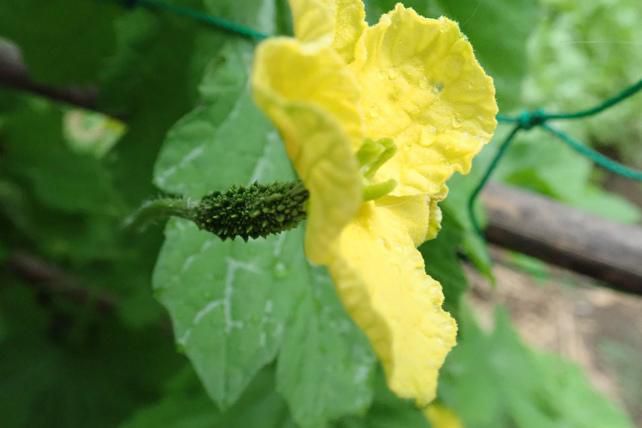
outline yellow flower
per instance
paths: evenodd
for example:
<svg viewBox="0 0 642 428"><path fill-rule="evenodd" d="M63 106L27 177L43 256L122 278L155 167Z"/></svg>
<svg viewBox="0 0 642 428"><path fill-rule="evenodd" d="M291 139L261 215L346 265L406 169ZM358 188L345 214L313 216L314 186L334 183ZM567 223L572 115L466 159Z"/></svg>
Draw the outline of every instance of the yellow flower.
<svg viewBox="0 0 642 428"><path fill-rule="evenodd" d="M290 0L296 38L277 37L263 42L257 49L252 80L256 102L278 127L293 165L310 194L305 242L306 255L311 261L328 267L346 309L368 337L385 370L389 386L397 395L425 404L434 398L438 371L456 339L456 323L442 308L443 296L440 284L425 274L423 260L416 247L437 233L440 221L438 202L447 195L446 180L455 172L468 173L473 156L488 142L495 128L496 107L493 84L474 58L472 48L455 23L445 18L428 19L399 4L372 27L366 26L363 3L359 0Z"/></svg>
<svg viewBox="0 0 642 428"><path fill-rule="evenodd" d="M463 428L463 424L455 413L448 408L440 404L430 404L424 412L432 427L435 428Z"/></svg>

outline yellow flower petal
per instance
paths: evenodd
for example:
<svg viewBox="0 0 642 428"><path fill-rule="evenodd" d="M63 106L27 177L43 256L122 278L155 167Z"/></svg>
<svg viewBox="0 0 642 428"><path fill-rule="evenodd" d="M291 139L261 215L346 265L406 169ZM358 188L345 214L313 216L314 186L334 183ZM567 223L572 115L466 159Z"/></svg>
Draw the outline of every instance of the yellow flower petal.
<svg viewBox="0 0 642 428"><path fill-rule="evenodd" d="M340 296L349 313L368 337L385 370L390 388L400 397L415 399L421 406L429 403L435 396L438 372L449 350L454 346L456 338L456 324L449 314L442 310L443 296L440 284L425 274L423 259L415 247L412 236L406 231L407 217L399 216L399 212L389 198L382 204L370 203L364 204L353 222L346 226L339 239L338 257L330 263L329 268ZM405 200L406 205L417 201Z"/></svg>
<svg viewBox="0 0 642 428"><path fill-rule="evenodd" d="M474 156L490 138L496 125L493 81L485 75L457 24L447 19L426 19L399 5L372 28L366 28L361 0L290 0L297 39L273 39L261 44L257 51L252 81L256 101L278 127L295 168L310 193L305 251L312 262L327 265L346 308L368 337L385 370L390 388L400 397L413 398L422 406L434 399L438 372L456 339L456 323L442 308L443 296L440 284L425 274L423 260L416 246L437 234L442 216L438 204L447 194L446 180L456 171L467 173ZM364 203L362 197L363 183L355 153L367 139L394 142L397 152L368 179L369 186L397 182L393 192Z"/></svg>
<svg viewBox="0 0 642 428"><path fill-rule="evenodd" d="M376 206L385 208L396 216L399 223L409 235L413 242L414 246L418 246L425 241L429 230L430 222L425 220L430 219L431 211L430 198L426 195L416 195L414 196L406 196L402 197L386 196L377 200Z"/></svg>
<svg viewBox="0 0 642 428"><path fill-rule="evenodd" d="M431 404L424 412L432 427L433 428L463 428L463 425L458 416L450 409L440 404Z"/></svg>
<svg viewBox="0 0 642 428"><path fill-rule="evenodd" d="M274 38L262 43L256 51L252 81L255 97L259 103L265 98L287 103L298 103L312 106L327 113L338 121L343 130L350 138L351 144L355 150L360 146L364 138L362 113L359 109L358 100L360 96L357 83L354 76L332 48L311 48L291 38Z"/></svg>
<svg viewBox="0 0 642 428"><path fill-rule="evenodd" d="M311 42L333 47L343 58L347 62L351 62L354 57L354 47L359 37L366 27L364 6L362 0L290 0L290 5L292 12L296 38L303 42Z"/></svg>
<svg viewBox="0 0 642 428"><path fill-rule="evenodd" d="M486 75L474 57L472 47L460 31L456 23L445 18L429 19L420 16L413 10L398 4L392 12L383 16L378 24L367 29L357 44L355 61L351 66L361 87L361 105L366 123L366 133L369 138L393 138L398 149L397 154L378 171L378 182L394 178L399 184L392 194L403 195L426 193L431 195L440 192L446 180L456 171L468 173L474 155L489 141L496 126L495 116L497 112L492 79Z"/></svg>
<svg viewBox="0 0 642 428"><path fill-rule="evenodd" d="M314 52L305 52L301 44L294 39L271 39L261 44L256 53L252 82L256 102L275 124L283 137L287 152L299 176L310 193L307 220L305 249L307 257L313 262L321 264L328 261L334 241L342 229L356 213L361 202L362 187L358 164L353 153L351 139L360 140L360 116L353 108L354 87L349 74L341 72L341 62L333 52L327 49Z"/></svg>
<svg viewBox="0 0 642 428"><path fill-rule="evenodd" d="M429 221L426 235L424 240L430 240L435 239L441 229L442 212L438 204L439 200L435 199L431 199L429 203L429 213L428 217Z"/></svg>

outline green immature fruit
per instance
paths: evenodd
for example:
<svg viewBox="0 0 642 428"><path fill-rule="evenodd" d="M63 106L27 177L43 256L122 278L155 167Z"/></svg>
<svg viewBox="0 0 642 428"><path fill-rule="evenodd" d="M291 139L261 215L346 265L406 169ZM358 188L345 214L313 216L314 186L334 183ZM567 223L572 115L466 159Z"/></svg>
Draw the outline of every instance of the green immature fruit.
<svg viewBox="0 0 642 428"><path fill-rule="evenodd" d="M296 227L300 221L305 218L305 203L308 197L308 192L299 181L288 183L274 183L267 185L255 183L246 187L235 186L224 192L217 191L205 196L195 208L193 212L192 218L199 228L211 232L224 240L230 238L240 237L244 239L264 237Z"/></svg>

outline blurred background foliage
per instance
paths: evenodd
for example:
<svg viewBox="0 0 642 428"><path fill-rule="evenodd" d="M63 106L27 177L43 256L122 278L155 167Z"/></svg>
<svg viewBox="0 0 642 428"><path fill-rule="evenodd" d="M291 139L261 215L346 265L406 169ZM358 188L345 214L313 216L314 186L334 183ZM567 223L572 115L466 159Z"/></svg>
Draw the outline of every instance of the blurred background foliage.
<svg viewBox="0 0 642 428"><path fill-rule="evenodd" d="M254 107L246 88L254 44L181 18L105 0L7 0L0 4L0 37L17 45L33 79L45 85L100 88L94 113L0 87L0 339L0 424L4 427L251 427L429 427L420 409L391 395L364 339L337 302L325 272L308 266L302 257L301 230L250 243L222 243L181 221L158 225L139 235L122 230L122 220L144 200L164 192L196 196L259 178L263 181L293 177L273 128ZM466 199L495 148L493 143L481 155L471 176L451 179L451 194L443 204L444 226L438 238L421 246L428 272L443 284L447 308L461 323L459 346L451 353L441 375L438 401L456 412L467 427L630 427L630 419L590 387L581 371L557 357L533 351L520 341L505 314L498 309L494 331L482 331L462 297L468 286L459 255L464 254L481 273L492 276L486 245L472 232L465 209ZM552 110L570 110L591 105L640 78L642 3L636 0L493 0L409 0L405 3L426 16L446 15L458 21L496 85L503 113L539 106ZM641 212L627 200L603 190L604 174L561 144L535 132L518 140L494 177L623 222L639 222ZM642 98L634 98L598 117L569 125L568 132L628 163L642 165ZM275 34L292 33L286 0L166 0ZM202 309L220 298L243 327L231 329L222 313L205 314L198 327L193 321ZM395 0L369 0L366 5L370 22L394 6ZM243 268L245 263L262 267L261 274Z"/></svg>

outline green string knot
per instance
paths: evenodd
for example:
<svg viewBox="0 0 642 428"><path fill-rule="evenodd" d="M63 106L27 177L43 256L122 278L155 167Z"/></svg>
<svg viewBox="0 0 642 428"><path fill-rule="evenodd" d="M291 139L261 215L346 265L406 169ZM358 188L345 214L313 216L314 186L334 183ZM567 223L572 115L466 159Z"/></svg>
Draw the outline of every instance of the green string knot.
<svg viewBox="0 0 642 428"><path fill-rule="evenodd" d="M529 130L546 122L549 116L541 109L531 111L524 111L517 116L516 122L519 127L524 130Z"/></svg>
<svg viewBox="0 0 642 428"><path fill-rule="evenodd" d="M480 181L469 197L467 205L468 213L473 229L483 238L482 231L474 211L475 202L495 169L520 131L527 131L537 126L555 137L579 154L590 160L595 164L615 174L634 180L642 182L642 171L627 166L607 157L570 136L570 135L552 126L547 122L557 120L573 120L592 116L618 104L642 90L642 79L614 96L605 100L597 105L584 110L566 113L547 113L541 109L530 111L525 111L516 116L509 116L498 113L497 118L499 122L513 124L513 128L501 143L497 152L486 169Z"/></svg>

